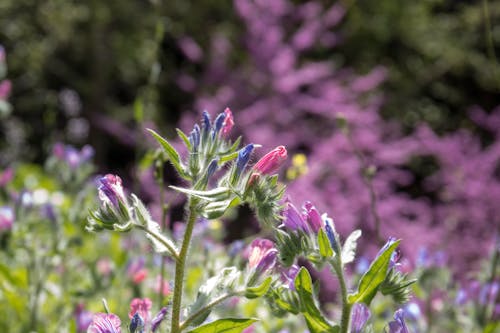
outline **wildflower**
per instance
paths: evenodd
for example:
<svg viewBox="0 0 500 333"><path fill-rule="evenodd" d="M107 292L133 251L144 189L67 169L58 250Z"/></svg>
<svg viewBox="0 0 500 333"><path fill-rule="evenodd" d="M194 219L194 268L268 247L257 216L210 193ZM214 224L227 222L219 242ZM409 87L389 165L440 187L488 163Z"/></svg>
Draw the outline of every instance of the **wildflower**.
<svg viewBox="0 0 500 333"><path fill-rule="evenodd" d="M132 333L143 333L144 331L145 323L143 319L138 312L136 312L131 319L131 321L129 327L129 332Z"/></svg>
<svg viewBox="0 0 500 333"><path fill-rule="evenodd" d="M160 293L164 296L168 296L171 292L170 285L168 281L163 279L161 279L161 276L157 276L154 287L154 291L158 294L160 294Z"/></svg>
<svg viewBox="0 0 500 333"><path fill-rule="evenodd" d="M311 202L307 201L304 205L304 217L312 231L317 234L319 230L320 229L324 226L324 222L316 208Z"/></svg>
<svg viewBox="0 0 500 333"><path fill-rule="evenodd" d="M159 326L166 316L167 312L167 308L165 307L163 307L156 315L152 320L151 323L151 328L152 332L156 332Z"/></svg>
<svg viewBox="0 0 500 333"><path fill-rule="evenodd" d="M0 207L0 232L9 230L12 228L14 220L14 212L11 207L6 206L2 206L4 207Z"/></svg>
<svg viewBox="0 0 500 333"><path fill-rule="evenodd" d="M325 225L325 232L329 240L330 244L332 248L335 252L336 254L340 254L340 250L336 234L335 227L332 219L330 218L325 214L324 213L323 217Z"/></svg>
<svg viewBox="0 0 500 333"><path fill-rule="evenodd" d="M223 137L227 137L234 125L234 122L232 113L230 109L228 108L227 107L224 111L224 114L225 116L222 128L222 132L221 133Z"/></svg>
<svg viewBox="0 0 500 333"><path fill-rule="evenodd" d="M285 203L285 209L283 213L284 218L283 221L283 225L287 228L293 231L299 230L306 231L309 229L307 225L302 216L294 205L287 199Z"/></svg>
<svg viewBox="0 0 500 333"><path fill-rule="evenodd" d="M253 168L256 172L264 175L268 175L273 173L279 169L283 164L286 160L287 156L287 149L283 146L279 146L265 155L255 164Z"/></svg>
<svg viewBox="0 0 500 333"><path fill-rule="evenodd" d="M212 134L212 138L216 138L215 137L221 130L224 124L225 118L226 117L225 113L221 113L216 117Z"/></svg>
<svg viewBox="0 0 500 333"><path fill-rule="evenodd" d="M146 324L147 323L148 323L150 319L150 312L152 305L152 301L148 298L141 299L139 298L135 298L130 302L130 307L129 318L132 319L137 312Z"/></svg>
<svg viewBox="0 0 500 333"><path fill-rule="evenodd" d="M99 192L99 198L104 204L112 207L118 212L122 211L121 205L126 205L126 200L122 185L122 181L120 177L112 174L108 174L99 179L100 185L98 188Z"/></svg>
<svg viewBox="0 0 500 333"><path fill-rule="evenodd" d="M404 320L404 312L401 308L395 312L394 317L394 321L389 322L389 333L410 333L409 329L408 329Z"/></svg>
<svg viewBox="0 0 500 333"><path fill-rule="evenodd" d="M127 268L127 276L131 279L134 284L138 284L144 280L147 276L148 271L145 267L145 265L144 258L140 257L142 258L135 259L130 262Z"/></svg>
<svg viewBox="0 0 500 333"><path fill-rule="evenodd" d="M65 145L59 142L53 145L52 152L53 156L57 159L66 163L70 168L74 170L86 162L87 162L94 156L94 151L92 147L86 144L80 151L71 145Z"/></svg>
<svg viewBox="0 0 500 333"><path fill-rule="evenodd" d="M257 272L261 274L274 266L276 261L277 251L272 241L265 239L261 239L259 238L252 241L250 245L249 260L249 268L255 268Z"/></svg>
<svg viewBox="0 0 500 333"><path fill-rule="evenodd" d="M280 273L281 280L287 285L289 289L294 290L295 290L295 286L294 282L300 268L295 264L293 264L293 265L287 268L283 268Z"/></svg>
<svg viewBox="0 0 500 333"><path fill-rule="evenodd" d="M254 144L249 144L243 148L239 151L238 156L236 162L236 176L239 176L244 169L248 163L251 154L254 148Z"/></svg>
<svg viewBox="0 0 500 333"><path fill-rule="evenodd" d="M353 307L352 311L351 328L351 333L358 333L362 332L365 325L371 315L370 311L368 307L362 303L356 303Z"/></svg>
<svg viewBox="0 0 500 333"><path fill-rule="evenodd" d="M4 187L6 185L13 179L14 173L13 169L12 168L8 168L0 172L0 187Z"/></svg>
<svg viewBox="0 0 500 333"><path fill-rule="evenodd" d="M12 87L11 81L9 80L2 80L4 81L0 82L0 100L6 100L10 94Z"/></svg>
<svg viewBox="0 0 500 333"><path fill-rule="evenodd" d="M85 332L86 332L92 322L93 315L90 311L86 311L83 304L78 304L76 307L74 314L75 315L76 327L78 333Z"/></svg>
<svg viewBox="0 0 500 333"><path fill-rule="evenodd" d="M121 320L117 315L113 314L100 313L96 313L93 317L90 325L88 328L87 333L121 333Z"/></svg>
<svg viewBox="0 0 500 333"><path fill-rule="evenodd" d="M195 124L193 131L191 132L189 136L189 140L191 144L193 152L197 152L200 144L200 129L198 124Z"/></svg>

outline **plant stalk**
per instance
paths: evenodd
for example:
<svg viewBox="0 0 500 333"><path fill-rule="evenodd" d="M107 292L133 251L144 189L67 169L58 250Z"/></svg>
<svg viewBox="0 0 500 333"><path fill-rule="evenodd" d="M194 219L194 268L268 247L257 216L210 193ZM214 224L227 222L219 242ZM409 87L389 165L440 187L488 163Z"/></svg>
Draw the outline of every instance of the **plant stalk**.
<svg viewBox="0 0 500 333"><path fill-rule="evenodd" d="M188 216L182 244L177 260L175 270L175 275L172 307L171 328L170 333L181 333L180 318L184 278L185 270L185 266L193 230L196 219L197 218L196 207L198 200L192 197L189 200Z"/></svg>
<svg viewBox="0 0 500 333"><path fill-rule="evenodd" d="M342 310L340 326L340 333L350 333L350 326L352 305L348 301L348 295L344 272L342 267L342 263L340 257L337 257L332 265L338 277L341 291L342 303Z"/></svg>

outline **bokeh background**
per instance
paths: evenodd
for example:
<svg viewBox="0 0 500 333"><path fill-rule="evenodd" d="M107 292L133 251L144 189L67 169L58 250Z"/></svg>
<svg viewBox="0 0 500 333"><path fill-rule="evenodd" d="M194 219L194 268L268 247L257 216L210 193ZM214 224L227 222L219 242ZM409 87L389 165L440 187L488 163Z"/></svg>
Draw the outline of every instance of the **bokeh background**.
<svg viewBox="0 0 500 333"><path fill-rule="evenodd" d="M334 218L341 234L362 227L366 244L378 245L378 240L392 235L403 239L402 255L412 264L424 250L444 250L454 272L468 272L490 253L494 238L500 227L500 66L496 55L500 54L500 1L427 0L408 2L392 0L369 1L213 0L189 1L130 0L126 1L4 0L0 1L0 43L4 46L7 72L1 94L0 171L27 163L42 164L52 152L53 143L62 142L79 147L89 144L95 149L95 160L99 173L114 172L138 190L154 212L160 204L152 167L142 167L148 149L155 147L145 133L145 127L154 128L174 141L176 126L187 132L205 109L213 115L230 106L235 118L235 137L242 134L245 141L263 144L258 156L280 144L286 145L291 159L280 177L288 186L288 196L299 206L307 199ZM229 239L256 231L252 216L244 208L225 222ZM182 198L168 194L173 208L168 215L171 222L182 218ZM178 182L172 175L168 182Z"/></svg>

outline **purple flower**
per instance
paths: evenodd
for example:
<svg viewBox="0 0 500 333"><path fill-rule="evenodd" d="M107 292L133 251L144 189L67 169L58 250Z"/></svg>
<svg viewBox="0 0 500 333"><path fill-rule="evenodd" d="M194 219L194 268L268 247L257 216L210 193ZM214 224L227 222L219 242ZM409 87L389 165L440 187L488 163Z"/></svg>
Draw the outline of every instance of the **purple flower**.
<svg viewBox="0 0 500 333"><path fill-rule="evenodd" d="M361 333L366 323L370 317L371 313L368 307L362 303L355 303L352 309L351 329L351 333Z"/></svg>
<svg viewBox="0 0 500 333"><path fill-rule="evenodd" d="M99 191L99 197L102 202L107 205L111 205L117 209L120 210L119 204L126 202L126 200L122 185L122 181L120 177L112 174L108 174L99 179L100 185L98 189Z"/></svg>
<svg viewBox="0 0 500 333"><path fill-rule="evenodd" d="M54 145L52 149L52 153L57 159L65 162L70 168L74 170L83 164L89 161L94 155L94 151L92 147L86 144L80 151L71 145L65 145L59 142Z"/></svg>
<svg viewBox="0 0 500 333"><path fill-rule="evenodd" d="M336 254L340 254L340 248L339 248L335 233L336 233L334 224L332 219L327 217L325 213L323 219L325 224L324 229L329 241L332 248L335 252Z"/></svg>
<svg viewBox="0 0 500 333"><path fill-rule="evenodd" d="M280 274L281 280L286 284L287 284L288 288L292 290L295 290L295 286L294 282L300 268L297 265L293 264L293 265L287 268L282 268Z"/></svg>
<svg viewBox="0 0 500 333"><path fill-rule="evenodd" d="M93 317L90 325L88 328L87 333L121 333L121 320L117 315L113 314L100 313L96 313Z"/></svg>
<svg viewBox="0 0 500 333"><path fill-rule="evenodd" d="M253 169L258 173L262 174L267 175L271 174L275 172L283 165L287 158L287 149L283 146L279 146L274 149L265 155L254 165Z"/></svg>
<svg viewBox="0 0 500 333"><path fill-rule="evenodd" d="M274 245L272 241L265 239L257 238L250 244L248 261L249 260L249 268L255 268L257 272L262 273L275 266L276 261L276 257L278 252Z"/></svg>
<svg viewBox="0 0 500 333"><path fill-rule="evenodd" d="M10 94L12 87L11 81L9 80L4 80L0 82L0 100L6 100Z"/></svg>
<svg viewBox="0 0 500 333"><path fill-rule="evenodd" d="M307 201L306 201L303 208L304 208L304 216L309 226L314 233L318 233L319 230L324 226L324 222L316 208L311 202Z"/></svg>
<svg viewBox="0 0 500 333"><path fill-rule="evenodd" d="M139 312L136 312L131 319L131 321L129 327L129 331L132 333L143 333L144 331L144 329L145 323L143 319L140 315Z"/></svg>
<svg viewBox="0 0 500 333"><path fill-rule="evenodd" d="M4 207L0 207L0 232L6 231L11 229L13 225L14 219L14 213L13 209L7 206L2 206Z"/></svg>
<svg viewBox="0 0 500 333"><path fill-rule="evenodd" d="M0 187L3 187L10 182L13 178L14 172L12 168L8 168L1 172L0 173Z"/></svg>
<svg viewBox="0 0 500 333"><path fill-rule="evenodd" d="M307 232L309 229L307 224L304 220L296 207L287 199L285 203L285 208L283 212L283 218L284 216L283 224L285 227L293 231L300 230Z"/></svg>
<svg viewBox="0 0 500 333"><path fill-rule="evenodd" d="M156 332L159 326L166 316L167 312L167 308L165 307L163 307L156 315L152 320L151 323L151 328L152 332Z"/></svg>
<svg viewBox="0 0 500 333"><path fill-rule="evenodd" d="M404 320L404 312L401 308L395 312L394 317L394 321L389 322L389 333L410 333L409 329L408 329Z"/></svg>
<svg viewBox="0 0 500 333"><path fill-rule="evenodd" d="M83 304L78 304L76 307L74 315L75 313L76 328L78 333L86 332L92 322L93 316L92 312L88 311L85 310Z"/></svg>
<svg viewBox="0 0 500 333"><path fill-rule="evenodd" d="M134 315L138 313L143 321L146 323L148 323L150 319L150 312L152 305L152 301L148 298L141 299L139 298L134 298L130 304L130 308L129 317L131 320L134 316Z"/></svg>
<svg viewBox="0 0 500 333"><path fill-rule="evenodd" d="M203 111L202 118L203 116L203 126L202 124L203 132L203 136L205 137L207 135L211 128L211 125L210 116L207 111Z"/></svg>

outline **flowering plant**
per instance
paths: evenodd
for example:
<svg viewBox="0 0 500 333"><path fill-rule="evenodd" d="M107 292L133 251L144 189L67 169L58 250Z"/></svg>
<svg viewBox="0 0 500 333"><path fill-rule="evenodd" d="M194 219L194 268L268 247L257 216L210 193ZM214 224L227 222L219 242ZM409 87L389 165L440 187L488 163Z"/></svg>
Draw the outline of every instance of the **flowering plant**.
<svg viewBox="0 0 500 333"><path fill-rule="evenodd" d="M165 306L160 318L168 317L168 332L241 332L254 323L257 318L240 318L218 315L211 321L211 313L229 299L238 298L254 299L264 297L276 317L282 317L289 313L302 315L310 332L349 332L353 326L358 332L365 325L369 315L368 307L376 294L391 295L399 304L407 300L410 286L415 280L409 280L398 270L396 250L401 241L390 238L361 277L357 288L352 291L345 274L345 266L354 261L357 242L362 232L357 229L342 242L332 219L326 214L321 215L312 203L306 202L302 213L288 200L283 203L284 186L279 183L277 172L288 158L285 146L279 146L266 154L253 165L249 166L251 156L258 144L249 144L240 149L241 138L231 142L229 135L234 123L231 111L227 109L212 122L208 113L204 112L201 125L196 124L189 135L177 129L188 153L185 158L165 139L153 130L149 131L161 147L161 152L156 155L161 163L168 160L186 186L169 186L188 197L185 222L182 235L176 239L174 231L162 230L160 223L154 221L143 202L134 194L127 195L119 176L109 174L99 179L99 195L101 206L89 214L87 231L112 230L125 233L135 228L142 231L150 241L154 251L168 257L174 272L174 285L170 298L160 299L161 306ZM253 239L244 254L248 261L246 265L218 265L217 270L203 282L189 305L184 303L186 272L190 264L190 249L197 245L193 242L196 227L205 220L217 219L241 204L247 204L254 210L266 237ZM319 309L309 268L297 265L304 259L309 262L308 267L320 269L327 265L338 278L341 291L341 316L339 324L331 320ZM131 306L129 332L156 331L159 327L149 323L151 301L137 300ZM119 323L113 314L100 314L95 316L88 332L120 332ZM391 329L404 321L401 315L396 313L396 324L390 324Z"/></svg>

